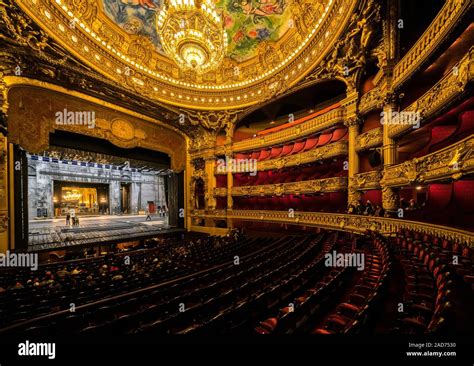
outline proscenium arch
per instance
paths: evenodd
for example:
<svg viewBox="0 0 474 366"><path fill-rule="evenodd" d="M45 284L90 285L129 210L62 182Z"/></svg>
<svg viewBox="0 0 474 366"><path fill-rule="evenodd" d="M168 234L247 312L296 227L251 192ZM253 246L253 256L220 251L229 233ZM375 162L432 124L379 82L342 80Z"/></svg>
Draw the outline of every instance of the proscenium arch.
<svg viewBox="0 0 474 366"><path fill-rule="evenodd" d="M26 150L33 153L46 150L49 146L49 133L58 130L63 130L95 137L106 139L115 145L124 148L141 147L165 153L170 156L172 170L179 172L184 170L186 165L186 147L188 143L188 137L181 131L156 120L136 112L79 92L69 90L56 85L25 78L11 76L4 78L7 86L8 116L8 132L9 142L17 144ZM55 120L55 113L65 109L95 112L95 125L92 129L85 126L56 125Z"/></svg>

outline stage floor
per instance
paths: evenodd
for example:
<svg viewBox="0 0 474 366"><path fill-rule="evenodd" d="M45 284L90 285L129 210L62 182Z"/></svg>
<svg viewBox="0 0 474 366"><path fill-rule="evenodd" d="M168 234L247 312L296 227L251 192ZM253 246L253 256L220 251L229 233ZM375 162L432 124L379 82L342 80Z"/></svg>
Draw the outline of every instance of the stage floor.
<svg viewBox="0 0 474 366"><path fill-rule="evenodd" d="M67 248L73 246L84 246L97 243L106 244L121 241L134 240L174 231L178 231L181 229L174 229L167 226L167 218L152 215L152 221L146 221L146 215L107 215L101 216L80 217L80 226L65 226L65 218L60 218L41 220L33 220L29 221L29 242L28 251L35 251Z"/></svg>

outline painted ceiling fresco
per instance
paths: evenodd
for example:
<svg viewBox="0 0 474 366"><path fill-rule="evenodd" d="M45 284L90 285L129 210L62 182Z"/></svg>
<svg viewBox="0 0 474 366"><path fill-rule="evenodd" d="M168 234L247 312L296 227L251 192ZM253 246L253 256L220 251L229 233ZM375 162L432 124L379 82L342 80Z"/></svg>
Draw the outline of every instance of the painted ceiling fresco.
<svg viewBox="0 0 474 366"><path fill-rule="evenodd" d="M214 0L218 8L222 9L229 42L227 55L233 59L240 62L255 56L258 43L264 40L275 41L282 37L292 24L291 17L291 12L287 4L289 0ZM108 17L128 33L148 36L156 46L157 50L164 55L155 26L155 17L163 3L163 0L102 0L104 10Z"/></svg>

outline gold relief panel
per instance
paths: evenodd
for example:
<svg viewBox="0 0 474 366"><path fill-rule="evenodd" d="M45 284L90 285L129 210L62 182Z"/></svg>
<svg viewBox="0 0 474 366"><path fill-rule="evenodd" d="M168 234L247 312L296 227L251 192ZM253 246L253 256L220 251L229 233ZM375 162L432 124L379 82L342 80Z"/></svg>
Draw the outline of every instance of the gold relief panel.
<svg viewBox="0 0 474 366"><path fill-rule="evenodd" d="M341 191L347 189L347 177L333 177L324 179L305 181L263 185L251 186L241 186L232 188L232 196L270 196L274 195L279 196L283 195L296 194L323 193ZM222 194L223 190L220 188L214 192Z"/></svg>
<svg viewBox="0 0 474 366"><path fill-rule="evenodd" d="M373 171L356 174L350 180L351 188L358 190L369 190L378 189L381 187L380 182L382 178L382 172L377 170Z"/></svg>
<svg viewBox="0 0 474 366"><path fill-rule="evenodd" d="M63 130L107 140L120 147L125 148L141 147L166 153L171 157L171 168L176 171L180 171L185 168L186 156L186 143L184 135L149 118L107 103L78 93L73 96L54 90L61 89L52 87L53 90L27 85L13 85L8 92L9 109L8 118L8 128L10 141L19 145L31 153L36 153L49 149L49 134L57 130ZM41 84L34 81L23 80L24 83Z"/></svg>
<svg viewBox="0 0 474 366"><path fill-rule="evenodd" d="M358 152L371 148L381 146L383 143L383 127L379 127L370 130L357 136L355 149Z"/></svg>
<svg viewBox="0 0 474 366"><path fill-rule="evenodd" d="M365 94L360 98L359 109L359 114L364 115L374 110L378 109L382 109L383 105L383 99L381 91L379 87L375 87L375 88L371 90Z"/></svg>

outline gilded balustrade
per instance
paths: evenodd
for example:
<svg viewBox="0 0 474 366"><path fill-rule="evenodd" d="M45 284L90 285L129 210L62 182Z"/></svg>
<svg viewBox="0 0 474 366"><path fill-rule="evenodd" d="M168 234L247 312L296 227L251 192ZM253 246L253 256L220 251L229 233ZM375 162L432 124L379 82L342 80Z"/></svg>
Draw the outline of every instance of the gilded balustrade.
<svg viewBox="0 0 474 366"><path fill-rule="evenodd" d="M406 112L419 113L421 118L421 122L429 118L437 113L448 105L455 99L465 92L467 86L474 78L474 47L471 47L468 53L444 77L422 96L403 111ZM391 124L389 127L389 137L396 138L413 128L413 125L407 124Z"/></svg>
<svg viewBox="0 0 474 366"><path fill-rule="evenodd" d="M384 168L381 184L388 187L398 187L415 184L423 184L444 179L460 179L462 176L474 173L474 134L456 143L438 151L419 158L412 159L403 163Z"/></svg>
<svg viewBox="0 0 474 366"><path fill-rule="evenodd" d="M372 148L381 146L383 143L383 132L382 127L377 127L366 132L362 133L357 136L355 149L358 152Z"/></svg>
<svg viewBox="0 0 474 366"><path fill-rule="evenodd" d="M472 1L468 0L448 0L428 28L403 58L398 62L393 71L393 85L396 90L423 65L433 54L439 45L455 27L459 21L473 5Z"/></svg>
<svg viewBox="0 0 474 366"><path fill-rule="evenodd" d="M474 233L466 231L443 226L420 222L398 219L378 217L333 213L305 212L273 211L249 210L234 210L230 212L221 211L214 214L205 214L203 210L190 213L196 217L203 218L240 220L258 222L281 223L309 226L360 233L365 233L371 231L375 231L385 235L391 235L397 233L400 229L404 229L448 239L474 246Z"/></svg>
<svg viewBox="0 0 474 366"><path fill-rule="evenodd" d="M307 136L333 126L339 123L344 123L345 111L344 107L340 107L301 123L278 132L271 133L265 136L240 141L233 144L233 151L236 152L248 151L276 145L294 140L296 138Z"/></svg>

